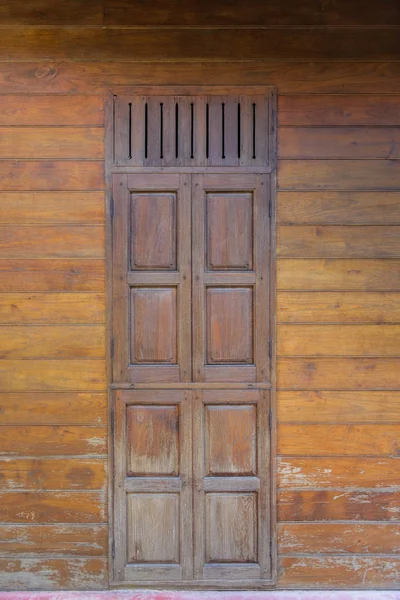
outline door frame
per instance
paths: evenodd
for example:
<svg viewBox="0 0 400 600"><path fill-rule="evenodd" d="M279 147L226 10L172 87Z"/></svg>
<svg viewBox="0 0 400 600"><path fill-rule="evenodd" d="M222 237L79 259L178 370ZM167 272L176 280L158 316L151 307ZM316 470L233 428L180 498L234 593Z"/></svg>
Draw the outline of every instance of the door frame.
<svg viewBox="0 0 400 600"><path fill-rule="evenodd" d="M183 85L163 86L156 85L142 86L123 86L108 91L105 101L105 215L106 250L105 258L106 268L105 292L106 296L106 371L108 410L108 484L107 488L108 510L108 578L110 588L132 588L137 587L134 583L115 581L114 576L115 545L114 538L114 429L115 417L112 381L113 339L113 292L112 283L113 269L112 265L113 247L113 204L112 177L115 172L136 173L151 173L160 172L160 168L148 167L132 168L114 167L115 100L120 93L133 95L146 93L159 94L188 94L225 93L251 93L261 89L269 95L269 167L265 169L258 167L250 172L268 173L270 177L270 202L269 206L270 232L269 292L270 372L271 387L270 392L270 522L271 556L271 579L261 586L257 585L251 589L275 589L277 578L277 485L276 480L277 430L276 387L277 372L276 365L276 199L277 177L277 100L276 87L269 85L235 85L221 86L209 85L187 86ZM237 170L242 171L240 167L233 168L205 167L197 169L181 167L180 169L165 167L166 172L180 172L226 174ZM168 586L160 582L160 584L151 583L147 586L141 584L140 588L165 589L214 589L206 584L200 587L198 582L179 584ZM228 584L225 589L248 589L249 585L242 586L239 580L237 585ZM223 584L218 590L224 589Z"/></svg>

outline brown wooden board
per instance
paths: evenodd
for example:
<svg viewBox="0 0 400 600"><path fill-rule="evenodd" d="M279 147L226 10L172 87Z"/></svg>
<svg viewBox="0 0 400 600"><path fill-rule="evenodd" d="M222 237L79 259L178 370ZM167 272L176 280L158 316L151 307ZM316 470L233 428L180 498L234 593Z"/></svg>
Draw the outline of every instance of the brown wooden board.
<svg viewBox="0 0 400 600"><path fill-rule="evenodd" d="M40 457L30 458L18 458L6 456L0 460L0 489L15 491L20 490L78 490L103 489L106 483L106 467L104 459L93 459L82 457L44 458ZM65 452L65 444L64 449L59 446L54 450ZM32 451L32 446L26 449ZM14 429L17 434L19 429ZM52 435L48 435L49 441ZM46 453L44 448L43 456Z"/></svg>
<svg viewBox="0 0 400 600"><path fill-rule="evenodd" d="M334 461L331 457L312 457L279 457L277 468L278 487L282 489L300 488L310 490L320 488L324 489L357 488L391 488L395 489L399 487L400 469L400 458L362 457L335 457Z"/></svg>
<svg viewBox="0 0 400 600"><path fill-rule="evenodd" d="M397 96L387 96L375 94L364 96L359 94L349 95L298 95L279 96L278 113L278 126L393 126L400 125L400 108Z"/></svg>
<svg viewBox="0 0 400 600"><path fill-rule="evenodd" d="M0 189L8 191L31 190L102 190L104 186L104 176L102 163L97 161L53 161L49 160L33 161L0 160Z"/></svg>
<svg viewBox="0 0 400 600"><path fill-rule="evenodd" d="M103 360L90 359L66 360L37 360L33 359L23 360L6 360L0 361L0 385L3 392L48 391L85 391L89 390L96 391L104 391L106 386L105 371L105 365Z"/></svg>
<svg viewBox="0 0 400 600"><path fill-rule="evenodd" d="M62 159L101 159L104 153L103 146L103 133L102 128L76 127L53 127L49 128L43 127L14 127L0 127L0 151L2 159L49 159L53 160Z"/></svg>
<svg viewBox="0 0 400 600"><path fill-rule="evenodd" d="M396 292L345 292L279 292L277 296L277 318L279 323L335 323L339 324L352 323L400 323L400 294Z"/></svg>
<svg viewBox="0 0 400 600"><path fill-rule="evenodd" d="M302 191L288 192L282 191L278 193L278 212L277 216L278 222L282 225L322 224L327 225L400 225L400 193L383 191L375 192L368 191L360 192L355 191L343 192L321 190L306 192Z"/></svg>
<svg viewBox="0 0 400 600"><path fill-rule="evenodd" d="M98 293L34 292L6 292L0 294L0 323L5 324L72 324L80 323L101 324L105 322L105 299L103 294Z"/></svg>
<svg viewBox="0 0 400 600"><path fill-rule="evenodd" d="M282 422L329 422L333 423L358 422L400 422L400 392L376 391L319 391L281 391L278 395L278 420Z"/></svg>
<svg viewBox="0 0 400 600"><path fill-rule="evenodd" d="M1 455L30 455L34 456L63 455L105 454L107 449L106 438L106 431L105 427L65 426L47 426L41 425L31 426L18 425L20 426L1 426L2 444Z"/></svg>
<svg viewBox="0 0 400 600"><path fill-rule="evenodd" d="M101 126L104 122L103 98L96 96L68 96L62 95L55 97L40 95L33 97L28 95L23 96L17 95L0 96L0 126L7 126L53 126L58 127L62 124L64 126ZM1 10L5 6L5 2L0 8L0 16ZM0 17L4 26L3 16ZM51 14L47 13L46 18Z"/></svg>
<svg viewBox="0 0 400 600"><path fill-rule="evenodd" d="M63 26L75 24L84 25L102 25L102 4L101 0L87 0L83 3L79 0L59 0L55 6L48 0L34 0L28 3L23 0L15 0L12 2L5 2L1 5L0 12L0 18L2 25L6 26L37 25L54 25Z"/></svg>

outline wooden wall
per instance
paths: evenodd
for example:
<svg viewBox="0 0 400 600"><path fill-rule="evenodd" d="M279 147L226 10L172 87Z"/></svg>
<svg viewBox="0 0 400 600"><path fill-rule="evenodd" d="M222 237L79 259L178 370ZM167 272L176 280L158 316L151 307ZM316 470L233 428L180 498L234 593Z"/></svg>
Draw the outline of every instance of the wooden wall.
<svg viewBox="0 0 400 600"><path fill-rule="evenodd" d="M103 171L104 99L107 88L136 84L274 84L279 91L278 252L278 385L279 587L395 587L399 580L400 498L399 437L400 407L399 362L400 88L400 12L396 0L381 3L341 0L274 2L184 1L143 3L138 0L58 0L8 0L0 5L0 414L1 418L0 581L4 589L102 588L107 586L107 424L105 350L104 175Z"/></svg>

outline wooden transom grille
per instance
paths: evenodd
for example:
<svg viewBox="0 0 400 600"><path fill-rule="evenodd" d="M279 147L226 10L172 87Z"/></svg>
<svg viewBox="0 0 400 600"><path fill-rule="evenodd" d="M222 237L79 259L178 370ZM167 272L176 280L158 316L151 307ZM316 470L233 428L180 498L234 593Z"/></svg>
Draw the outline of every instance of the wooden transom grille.
<svg viewBox="0 0 400 600"><path fill-rule="evenodd" d="M263 93L243 94L171 95L173 94L119 96L115 97L115 127L114 164L122 166L145 167L205 167L209 166L226 167L242 166L247 167L267 167L270 161L273 119L271 113L270 94L264 89Z"/></svg>

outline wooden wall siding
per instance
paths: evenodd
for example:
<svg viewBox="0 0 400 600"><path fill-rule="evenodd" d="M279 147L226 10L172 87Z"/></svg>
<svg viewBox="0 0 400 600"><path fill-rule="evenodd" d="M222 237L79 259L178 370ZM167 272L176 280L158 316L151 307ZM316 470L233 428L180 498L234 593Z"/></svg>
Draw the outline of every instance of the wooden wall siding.
<svg viewBox="0 0 400 600"><path fill-rule="evenodd" d="M376 4L359 0L310 0L286 2L176 1L168 11L163 0L148 5L137 0L61 0L49 8L49 0L10 0L0 5L0 349L0 440L0 585L6 589L85 589L107 587L107 415L105 358L104 121L103 100L108 89L137 84L272 84L278 87L278 307L278 531L279 587L395 587L399 582L400 464L398 444L400 424L400 362L398 336L400 321L400 267L399 244L400 210L400 69L398 40L400 16L397 0Z"/></svg>

